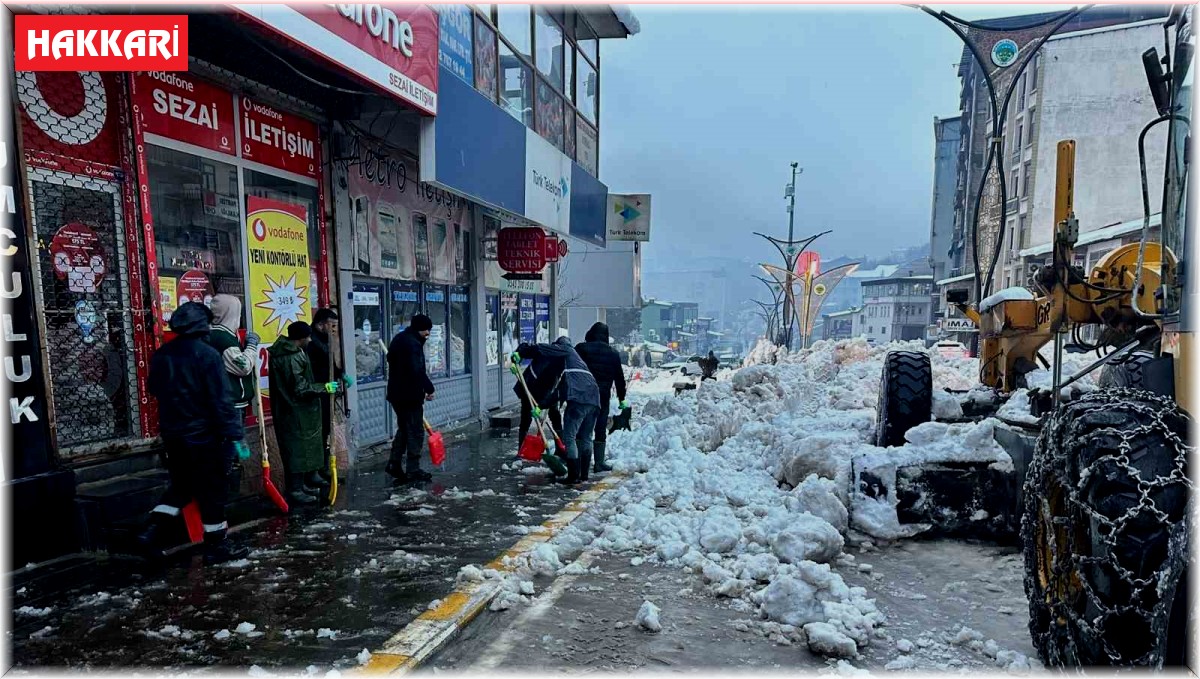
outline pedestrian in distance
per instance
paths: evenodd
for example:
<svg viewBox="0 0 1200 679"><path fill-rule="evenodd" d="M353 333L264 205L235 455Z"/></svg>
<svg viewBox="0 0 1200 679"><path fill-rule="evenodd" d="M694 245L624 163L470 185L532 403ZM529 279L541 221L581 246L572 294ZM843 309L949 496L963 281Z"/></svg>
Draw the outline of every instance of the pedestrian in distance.
<svg viewBox="0 0 1200 679"><path fill-rule="evenodd" d="M599 393L599 410L595 421L593 446L594 454L593 472L599 473L611 471L612 467L606 463L608 420L608 408L614 386L621 410L628 408L626 400L626 382L619 353L611 346L608 325L597 322L589 330L585 336L585 342L578 344L575 348L595 379Z"/></svg>
<svg viewBox="0 0 1200 679"><path fill-rule="evenodd" d="M719 361L710 349L706 358L700 359L699 364L702 372L701 381L711 379L715 379L715 373L719 366Z"/></svg>
<svg viewBox="0 0 1200 679"><path fill-rule="evenodd" d="M288 326L286 336L279 337L269 349L270 400L277 443L285 470L288 502L299 506L312 505L327 493L328 485L318 473L323 467L324 457L321 417L321 397L341 390L338 382L321 383L316 380L305 347L311 340L312 330L308 323L298 320Z"/></svg>
<svg viewBox="0 0 1200 679"><path fill-rule="evenodd" d="M317 380L340 382L344 390L354 384L353 378L342 371L332 359L331 347L332 335L338 330L339 316L333 309L321 308L316 311L313 318L311 341L304 347L312 367L313 373ZM328 474L328 461L332 452L330 446L330 435L332 427L332 414L333 394L325 393L320 396L322 433L322 443L325 461L317 476L323 481L323 489L327 489L330 481Z"/></svg>
<svg viewBox="0 0 1200 679"><path fill-rule="evenodd" d="M561 361L561 376L554 391L556 400L566 404L561 434L567 448L567 477L555 480L572 486L587 480L593 452L593 436L600 405L599 390L595 379L572 345L568 337L562 336L552 344L520 345L511 357L515 364L524 359L552 359L556 364Z"/></svg>
<svg viewBox="0 0 1200 679"><path fill-rule="evenodd" d="M229 474L235 457L248 458L249 451L244 442L244 423L231 398L231 388L221 354L205 340L211 332L212 312L201 303L187 302L173 312L169 324L176 337L159 348L151 358L147 387L157 401L159 426L170 485L150 514L150 524L137 538L149 555L160 555L167 545L172 525L178 525L184 507L194 500L198 503L203 529L205 563L212 564L242 557L248 550L231 546L227 539L228 525L225 516Z"/></svg>
<svg viewBox="0 0 1200 679"><path fill-rule="evenodd" d="M422 313L412 317L409 327L399 333L392 339L387 352L388 371L387 399L395 411L398 427L392 446L390 458L385 470L399 483L431 481L432 475L420 468L421 454L425 439L423 403L433 400L435 391L428 374L423 348L432 328L432 320Z"/></svg>

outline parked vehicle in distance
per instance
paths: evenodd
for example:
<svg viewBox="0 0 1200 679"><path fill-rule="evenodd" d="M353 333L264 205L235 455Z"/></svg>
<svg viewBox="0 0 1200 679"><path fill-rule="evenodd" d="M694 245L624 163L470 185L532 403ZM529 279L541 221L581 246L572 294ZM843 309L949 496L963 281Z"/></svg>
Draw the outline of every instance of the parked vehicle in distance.
<svg viewBox="0 0 1200 679"><path fill-rule="evenodd" d="M962 343L951 340L940 340L935 345L935 351L943 358L964 358L969 356L968 350Z"/></svg>

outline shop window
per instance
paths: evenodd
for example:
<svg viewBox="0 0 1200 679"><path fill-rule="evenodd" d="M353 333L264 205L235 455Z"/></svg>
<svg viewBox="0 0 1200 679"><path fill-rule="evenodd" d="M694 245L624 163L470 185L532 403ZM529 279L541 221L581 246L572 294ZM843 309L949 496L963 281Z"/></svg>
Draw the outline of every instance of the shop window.
<svg viewBox="0 0 1200 679"><path fill-rule="evenodd" d="M424 290L425 314L431 319L433 326L424 347L427 368L431 378L442 377L446 376L448 367L447 355L448 335L448 316L446 287L426 284Z"/></svg>
<svg viewBox="0 0 1200 679"><path fill-rule="evenodd" d="M563 149L565 154L573 160L576 156L576 137L575 116L573 111L568 106L564 129L564 142Z"/></svg>
<svg viewBox="0 0 1200 679"><path fill-rule="evenodd" d="M474 30L474 62L473 69L476 89L482 93L490 100L495 102L497 98L497 44L495 31L483 22L476 20Z"/></svg>
<svg viewBox="0 0 1200 679"><path fill-rule="evenodd" d="M223 293L238 297L246 308L243 269L242 223L236 169L233 165L148 144L146 150L149 193L154 224L155 253L159 277L159 291L164 329L174 309L184 302L195 301L208 304L214 294Z"/></svg>
<svg viewBox="0 0 1200 679"><path fill-rule="evenodd" d="M531 70L512 51L502 40L499 47L499 61L501 77L500 104L508 113L528 127L533 127L533 87Z"/></svg>
<svg viewBox="0 0 1200 679"><path fill-rule="evenodd" d="M539 78L537 82L537 104L536 127L538 133L557 147L563 149L563 100L546 81Z"/></svg>
<svg viewBox="0 0 1200 679"><path fill-rule="evenodd" d="M500 351L500 311L499 307L500 301L498 294L490 293L486 296L486 341L485 354L488 367L499 365Z"/></svg>
<svg viewBox="0 0 1200 679"><path fill-rule="evenodd" d="M472 266L473 258L473 249L471 243L471 232L462 228L462 224L454 223L453 228L455 243L455 265L456 281L460 284L466 285L471 281L473 270Z"/></svg>
<svg viewBox="0 0 1200 679"><path fill-rule="evenodd" d="M577 60L576 69L576 104L581 114L590 122L594 124L597 118L598 84L596 69L584 59Z"/></svg>
<svg viewBox="0 0 1200 679"><path fill-rule="evenodd" d="M576 116L576 160L586 170L594 176L598 173L598 137L595 128L588 124L582 116Z"/></svg>
<svg viewBox="0 0 1200 679"><path fill-rule="evenodd" d="M467 287L456 286L450 288L449 294L450 320L449 324L450 340L449 348L450 350L449 371L451 375L461 375L471 372L471 347L469 291Z"/></svg>
<svg viewBox="0 0 1200 679"><path fill-rule="evenodd" d="M531 30L530 5L502 4L497 6L497 26L501 34L512 46L516 51L527 59L531 58Z"/></svg>
<svg viewBox="0 0 1200 679"><path fill-rule="evenodd" d="M390 333L388 340L408 327L416 314L421 313L421 307L420 284L415 282L393 281L390 285Z"/></svg>
<svg viewBox="0 0 1200 679"><path fill-rule="evenodd" d="M476 4L475 7L488 21L494 21L494 17L493 10L495 6L494 4Z"/></svg>
<svg viewBox="0 0 1200 679"><path fill-rule="evenodd" d="M379 284L356 283L353 287L352 298L354 314L354 336L357 380L361 385L385 380L385 369L386 355L382 344L384 327L383 312L383 286Z"/></svg>
<svg viewBox="0 0 1200 679"><path fill-rule="evenodd" d="M542 8L538 8L536 12L535 26L536 52L535 64L538 71L550 81L560 91L563 87L563 53L564 43L562 29L554 19Z"/></svg>

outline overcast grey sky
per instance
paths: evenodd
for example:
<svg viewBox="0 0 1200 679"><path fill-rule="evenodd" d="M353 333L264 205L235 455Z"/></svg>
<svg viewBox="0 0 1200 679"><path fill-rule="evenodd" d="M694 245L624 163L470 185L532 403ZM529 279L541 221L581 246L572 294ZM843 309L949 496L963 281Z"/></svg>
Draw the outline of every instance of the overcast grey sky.
<svg viewBox="0 0 1200 679"><path fill-rule="evenodd" d="M644 251L647 268L661 268L677 257L717 255L762 257L769 247L753 231L786 236L787 222L783 192L793 160L805 169L797 183L796 234L832 229L817 248L825 256L886 254L890 249L928 240L934 146L932 118L957 115L959 40L945 27L919 10L894 6L787 7L674 7L633 5L642 32L626 41L606 41L602 49L601 178L614 193L653 193L652 241ZM939 8L970 19L1058 10L1068 6L957 6Z"/></svg>

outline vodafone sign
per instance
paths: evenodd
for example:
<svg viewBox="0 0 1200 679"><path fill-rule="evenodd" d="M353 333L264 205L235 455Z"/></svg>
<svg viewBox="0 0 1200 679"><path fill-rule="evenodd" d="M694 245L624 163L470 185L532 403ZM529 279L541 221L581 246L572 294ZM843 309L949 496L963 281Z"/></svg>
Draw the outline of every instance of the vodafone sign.
<svg viewBox="0 0 1200 679"><path fill-rule="evenodd" d="M235 9L294 43L331 63L336 68L348 71L405 103L427 114L437 115L439 21L437 13L427 5L405 4L338 4L302 5L268 4L236 4Z"/></svg>

